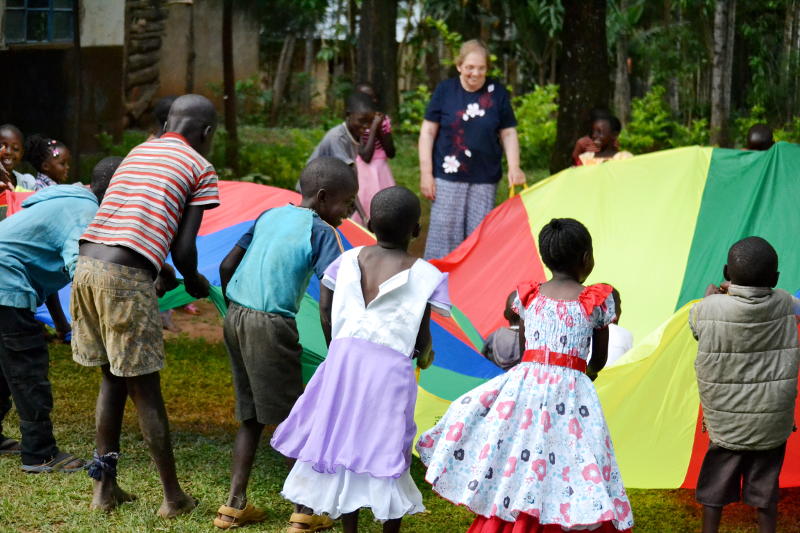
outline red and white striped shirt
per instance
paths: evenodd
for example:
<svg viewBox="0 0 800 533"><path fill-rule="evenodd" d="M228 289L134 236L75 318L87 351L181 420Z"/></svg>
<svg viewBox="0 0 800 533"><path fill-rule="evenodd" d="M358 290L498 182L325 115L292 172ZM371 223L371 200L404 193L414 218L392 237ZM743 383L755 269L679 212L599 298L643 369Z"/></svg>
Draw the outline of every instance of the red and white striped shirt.
<svg viewBox="0 0 800 533"><path fill-rule="evenodd" d="M129 248L147 258L159 271L167 256L181 220L185 205L215 207L219 204L218 177L212 165L192 148L180 134L166 133L162 137L148 141L134 148L124 159L115 173L94 219L80 239L108 245L117 245Z"/></svg>

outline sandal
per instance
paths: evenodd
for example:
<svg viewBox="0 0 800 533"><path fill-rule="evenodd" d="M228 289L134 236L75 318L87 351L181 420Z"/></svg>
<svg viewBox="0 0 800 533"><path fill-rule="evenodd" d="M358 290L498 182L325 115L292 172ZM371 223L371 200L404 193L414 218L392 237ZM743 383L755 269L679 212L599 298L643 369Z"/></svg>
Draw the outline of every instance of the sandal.
<svg viewBox="0 0 800 533"><path fill-rule="evenodd" d="M244 509L238 509L225 505L220 506L217 512L218 516L213 521L214 526L221 529L227 529L241 527L253 523L261 522L265 520L267 516L265 512L257 508L250 503L247 503ZM228 521L222 519L223 516L232 518L232 520Z"/></svg>
<svg viewBox="0 0 800 533"><path fill-rule="evenodd" d="M298 513L293 513L289 520L290 524L293 523L307 525L307 528L298 528L290 525L287 529L285 533L302 533L313 532L331 529L335 523L326 515L310 515Z"/></svg>
<svg viewBox="0 0 800 533"><path fill-rule="evenodd" d="M71 473L83 470L87 467L87 462L71 454L64 452L58 452L53 458L46 462L38 465L22 465L23 472L30 473L43 473L58 472Z"/></svg>
<svg viewBox="0 0 800 533"><path fill-rule="evenodd" d="M0 437L0 455L17 455L21 453L21 446L20 442L14 439L10 438L4 438Z"/></svg>

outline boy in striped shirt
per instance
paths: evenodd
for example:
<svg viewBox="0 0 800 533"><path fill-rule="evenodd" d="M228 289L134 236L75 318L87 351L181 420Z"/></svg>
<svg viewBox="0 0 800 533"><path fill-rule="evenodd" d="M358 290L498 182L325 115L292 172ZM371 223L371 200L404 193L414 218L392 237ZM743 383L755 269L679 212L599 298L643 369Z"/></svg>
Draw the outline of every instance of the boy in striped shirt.
<svg viewBox="0 0 800 533"><path fill-rule="evenodd" d="M119 455L121 426L127 396L131 397L137 409L141 429L157 467L163 487L164 500L157 514L167 519L191 511L197 502L182 490L176 475L167 416L161 392L159 374L165 359L161 323L158 312L157 293L175 286L174 271L163 263L171 251L174 264L184 277L186 291L195 298L207 297L210 283L197 270L196 236L205 210L219 205L218 179L213 167L203 156L209 152L216 127L216 112L211 102L200 95L185 95L175 100L171 108L164 135L135 147L121 163L93 220L81 238L80 254L72 288L71 311L73 318L72 357L83 366L101 366L103 377L97 402L96 423L96 451L88 473L95 480L92 508L108 511L134 497L121 490L116 481L116 466Z"/></svg>

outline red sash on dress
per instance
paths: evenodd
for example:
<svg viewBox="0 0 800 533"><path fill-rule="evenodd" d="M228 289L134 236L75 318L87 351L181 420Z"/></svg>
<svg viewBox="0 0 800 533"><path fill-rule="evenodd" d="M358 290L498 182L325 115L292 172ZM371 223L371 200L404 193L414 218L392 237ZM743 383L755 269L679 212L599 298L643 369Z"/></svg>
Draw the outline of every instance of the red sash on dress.
<svg viewBox="0 0 800 533"><path fill-rule="evenodd" d="M522 362L536 362L549 365L560 366L580 371L585 373L587 366L587 362L583 359L573 355L537 349L538 350L525 350L523 355Z"/></svg>

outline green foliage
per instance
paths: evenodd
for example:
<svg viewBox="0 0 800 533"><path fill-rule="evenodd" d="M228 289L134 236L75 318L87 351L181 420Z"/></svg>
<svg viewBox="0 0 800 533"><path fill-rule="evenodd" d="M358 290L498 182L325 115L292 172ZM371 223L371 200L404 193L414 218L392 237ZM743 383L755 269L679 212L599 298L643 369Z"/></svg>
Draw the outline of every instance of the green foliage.
<svg viewBox="0 0 800 533"><path fill-rule="evenodd" d="M792 122L789 123L783 128L778 129L774 131L774 137L775 141L783 141L796 143L800 143L800 117L795 117Z"/></svg>
<svg viewBox="0 0 800 533"><path fill-rule="evenodd" d="M312 129L286 128L266 128L246 126L239 131L239 158L240 176L233 176L225 161L225 146L228 134L221 128L216 134L210 160L220 175L226 179L235 179L290 189L294 189L295 184L308 158L324 134L324 130L316 128Z"/></svg>
<svg viewBox="0 0 800 533"><path fill-rule="evenodd" d="M632 119L620 135L619 141L622 148L638 154L682 146L698 144L707 144L709 139L707 119L693 119L687 127L674 119L664 97L666 89L656 84L644 97L632 100Z"/></svg>
<svg viewBox="0 0 800 533"><path fill-rule="evenodd" d="M555 85L537 86L532 92L513 98L513 105L518 122L517 130L519 134L521 166L528 169L548 166L550 155L554 145L556 134L556 121L558 106L556 102L559 87Z"/></svg>
<svg viewBox="0 0 800 533"><path fill-rule="evenodd" d="M399 133L418 134L420 126L422 123L427 105L431 97L431 91L424 85L420 85L416 89L409 91L405 91L401 96L401 100L398 111L399 113L398 119L393 124L395 131Z"/></svg>
<svg viewBox="0 0 800 533"><path fill-rule="evenodd" d="M738 145L745 146L747 134L749 130L753 125L767 122L765 108L759 104L755 104L750 110L748 115L741 116L734 119L733 124L732 138Z"/></svg>

